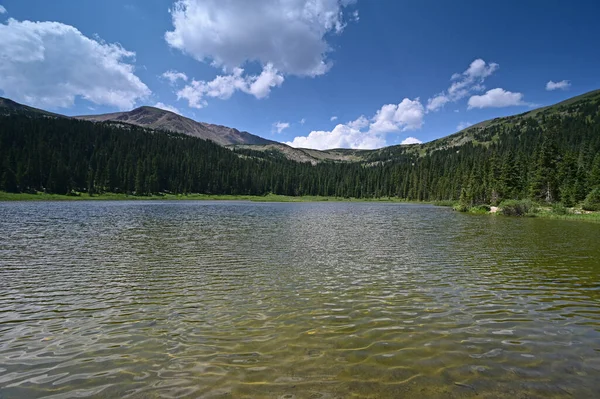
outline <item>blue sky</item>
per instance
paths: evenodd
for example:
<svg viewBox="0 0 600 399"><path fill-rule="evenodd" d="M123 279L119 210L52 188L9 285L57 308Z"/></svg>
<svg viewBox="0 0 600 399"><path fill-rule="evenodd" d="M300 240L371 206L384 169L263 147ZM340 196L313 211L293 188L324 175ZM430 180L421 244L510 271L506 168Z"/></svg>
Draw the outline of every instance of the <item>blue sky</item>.
<svg viewBox="0 0 600 399"><path fill-rule="evenodd" d="M114 0L92 1L0 0L0 93L17 101L70 115L112 112L149 104L166 107L199 121L221 124L294 145L317 148L347 147L370 148L419 140L425 142L456 132L458 128L487 119L523 112L534 107L551 104L600 87L600 54L597 50L599 3L595 1L508 1L489 3L476 1L298 0Z"/></svg>

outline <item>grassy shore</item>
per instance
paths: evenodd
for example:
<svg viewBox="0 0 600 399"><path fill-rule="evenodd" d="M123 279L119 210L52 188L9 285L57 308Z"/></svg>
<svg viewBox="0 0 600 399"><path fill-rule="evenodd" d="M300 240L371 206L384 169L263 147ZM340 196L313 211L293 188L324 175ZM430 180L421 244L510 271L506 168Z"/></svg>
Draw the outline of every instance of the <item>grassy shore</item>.
<svg viewBox="0 0 600 399"><path fill-rule="evenodd" d="M577 220L595 222L600 223L600 212L587 212L580 209L572 208L566 214L556 213L550 209L543 209L534 214L529 216L544 218L563 220Z"/></svg>
<svg viewBox="0 0 600 399"><path fill-rule="evenodd" d="M458 202L455 202L453 208L458 211L471 214L484 215L482 214L504 217L531 217L549 219L587 221L600 223L600 212L584 211L581 206L568 208L558 205L550 207L537 204L530 201L507 201L493 211L491 206L483 205L474 206L466 208L460 206ZM519 208L518 206L524 204L528 206ZM444 206L450 206L445 203Z"/></svg>
<svg viewBox="0 0 600 399"><path fill-rule="evenodd" d="M166 194L147 196L139 196L123 194L111 193L100 194L91 196L84 193L73 195L65 195L41 193L9 193L0 191L0 201L98 201L115 200L113 201L132 200L217 200L242 201L267 202L378 202L408 202L394 197L370 198L354 198L334 197L312 196L289 196L269 194L264 196L244 195L221 195L199 194L187 194L183 195L171 194Z"/></svg>

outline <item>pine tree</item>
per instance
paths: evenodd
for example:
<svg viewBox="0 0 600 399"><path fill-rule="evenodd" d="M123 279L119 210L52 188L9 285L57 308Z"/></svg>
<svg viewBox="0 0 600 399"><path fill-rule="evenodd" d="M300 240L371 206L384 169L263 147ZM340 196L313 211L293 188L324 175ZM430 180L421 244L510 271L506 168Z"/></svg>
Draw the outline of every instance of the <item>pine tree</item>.
<svg viewBox="0 0 600 399"><path fill-rule="evenodd" d="M544 137L534 168L534 175L530 190L530 194L532 198L550 203L554 201L557 197L557 170L558 152L555 141L554 132L547 132Z"/></svg>

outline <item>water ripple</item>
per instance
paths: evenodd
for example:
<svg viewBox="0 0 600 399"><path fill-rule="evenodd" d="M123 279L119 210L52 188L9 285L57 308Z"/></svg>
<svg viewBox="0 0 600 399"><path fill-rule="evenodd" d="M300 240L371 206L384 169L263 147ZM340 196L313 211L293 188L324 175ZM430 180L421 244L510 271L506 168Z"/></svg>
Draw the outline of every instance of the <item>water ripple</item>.
<svg viewBox="0 0 600 399"><path fill-rule="evenodd" d="M129 202L49 203L0 203L0 398L163 397L375 398L418 397L600 397L600 262L599 230L597 225L556 221L465 216L443 208L415 205L343 203L301 204L266 204L234 202Z"/></svg>

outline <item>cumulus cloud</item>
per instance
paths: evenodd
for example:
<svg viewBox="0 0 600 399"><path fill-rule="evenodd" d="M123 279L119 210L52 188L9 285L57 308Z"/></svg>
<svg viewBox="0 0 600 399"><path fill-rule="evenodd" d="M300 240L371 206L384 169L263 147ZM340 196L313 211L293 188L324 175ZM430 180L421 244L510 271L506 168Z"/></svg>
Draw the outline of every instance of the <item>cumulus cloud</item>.
<svg viewBox="0 0 600 399"><path fill-rule="evenodd" d="M421 144L422 142L422 141L414 137L409 137L405 139L399 144L404 145Z"/></svg>
<svg viewBox="0 0 600 399"><path fill-rule="evenodd" d="M306 136L295 137L292 141L285 143L293 147L322 149L343 148L369 149L382 147L386 145L386 137L389 132L415 130L422 127L425 110L419 99L412 100L405 98L400 104L389 104L382 106L370 120L363 116L351 122L336 125L332 131L312 131Z"/></svg>
<svg viewBox="0 0 600 399"><path fill-rule="evenodd" d="M460 122L457 126L457 131L460 131L465 129L473 125L471 122Z"/></svg>
<svg viewBox="0 0 600 399"><path fill-rule="evenodd" d="M373 119L369 129L370 131L380 133L386 133L401 130L401 131L421 129L425 110L419 99L412 100L405 98L402 102L397 105L391 104L384 105L377 113Z"/></svg>
<svg viewBox="0 0 600 399"><path fill-rule="evenodd" d="M280 133L284 130L290 127L290 123L286 122L277 122L273 124L273 131L277 131L275 132Z"/></svg>
<svg viewBox="0 0 600 399"><path fill-rule="evenodd" d="M0 24L0 88L5 95L17 101L40 107L68 107L74 104L75 98L79 96L96 104L113 106L123 109L132 109L138 100L148 97L152 91L134 74L134 67L131 63L134 59L135 53L127 50L118 44L109 44L102 41L88 38L74 27L56 22L42 22L20 21L10 18L6 24Z"/></svg>
<svg viewBox="0 0 600 399"><path fill-rule="evenodd" d="M501 88L496 88L486 92L485 94L472 96L468 102L468 109L477 108L496 108L512 106L527 105L523 100L523 94L507 91Z"/></svg>
<svg viewBox="0 0 600 399"><path fill-rule="evenodd" d="M555 82L551 80L551 81L547 82L546 86L546 90L548 91L559 90L565 90L569 89L571 85L570 81L566 80L563 80L559 82Z"/></svg>
<svg viewBox="0 0 600 399"><path fill-rule="evenodd" d="M256 61L263 65L270 64L281 73L302 76L314 76L326 74L332 63L326 58L331 49L326 40L328 34L342 32L346 26L343 10L354 1L340 0L292 0L288 1L274 0L251 1L243 0L177 0L170 11L174 30L165 33L165 39L171 47L180 50L200 61L209 61L215 66L232 70L248 62ZM356 20L358 14L351 16Z"/></svg>
<svg viewBox="0 0 600 399"><path fill-rule="evenodd" d="M0 14L4 14L8 12L7 11L5 7L1 5L0 6Z"/></svg>
<svg viewBox="0 0 600 399"><path fill-rule="evenodd" d="M204 108L207 104L205 97L218 98L224 100L229 98L237 91L241 91L248 94L254 95L258 100L267 97L273 87L281 86L285 78L270 64L266 64L259 76L251 75L253 76L244 75L244 70L236 67L230 75L220 75L211 81L201 81L193 80L183 88L177 92L178 99L186 99L190 107L197 108Z"/></svg>
<svg viewBox="0 0 600 399"><path fill-rule="evenodd" d="M163 102L159 102L154 105L155 108L158 108L175 113L181 115L181 113L176 107L162 103Z"/></svg>
<svg viewBox="0 0 600 399"><path fill-rule="evenodd" d="M247 77L246 80L249 84L248 88L248 92L259 99L267 97L270 93L271 88L281 86L284 80L283 76L279 74L272 64L267 64L261 73L258 77Z"/></svg>
<svg viewBox="0 0 600 399"><path fill-rule="evenodd" d="M180 80L188 82L188 76L184 73L173 70L169 70L169 71L164 72L161 76L169 81L171 85L174 85Z"/></svg>
<svg viewBox="0 0 600 399"><path fill-rule="evenodd" d="M475 59L464 72L453 74L451 78L452 83L447 90L429 99L427 103L427 111L437 111L449 102L455 102L475 92L484 90L485 86L483 84L486 78L493 74L500 66L496 63L487 63L481 59Z"/></svg>
<svg viewBox="0 0 600 399"><path fill-rule="evenodd" d="M336 116L332 116L330 119L330 121L335 121L339 118Z"/></svg>
<svg viewBox="0 0 600 399"><path fill-rule="evenodd" d="M359 130L369 126L369 120L365 117L362 114L359 118L353 121L348 123L347 125L354 129L358 129Z"/></svg>
<svg viewBox="0 0 600 399"><path fill-rule="evenodd" d="M342 148L346 148L369 149L382 147L386 145L385 138L380 135L372 134L354 128L349 124L338 124L332 131L311 131L308 136L295 137L292 142L286 142L289 146L300 148L310 148L323 150L327 149Z"/></svg>

